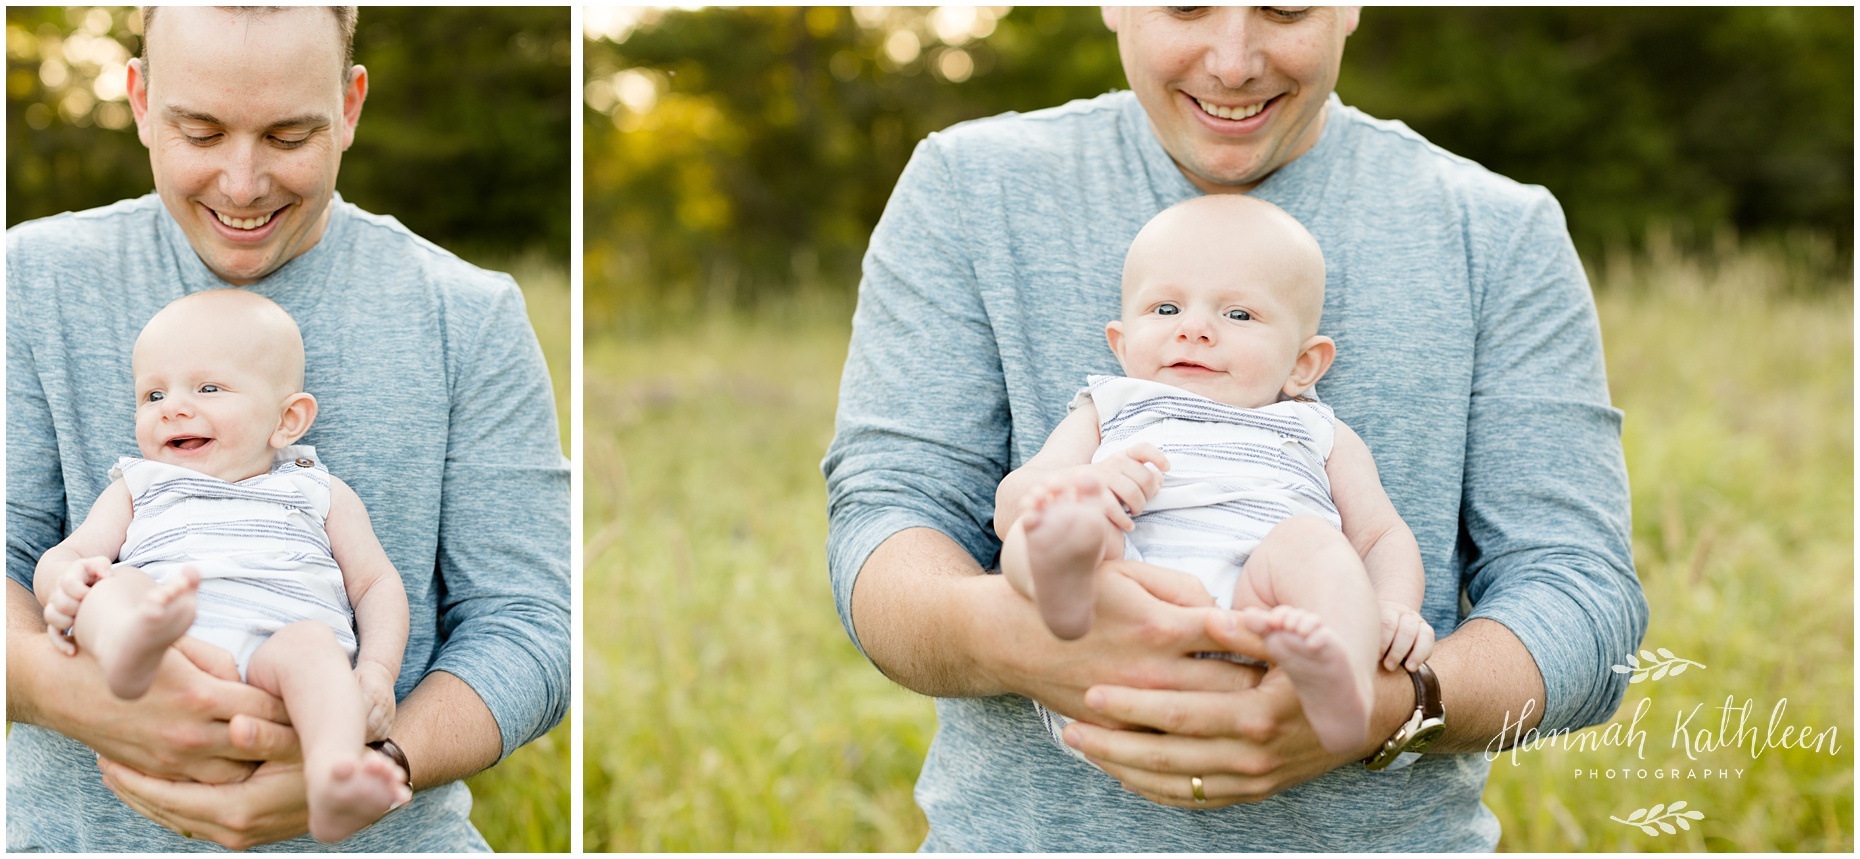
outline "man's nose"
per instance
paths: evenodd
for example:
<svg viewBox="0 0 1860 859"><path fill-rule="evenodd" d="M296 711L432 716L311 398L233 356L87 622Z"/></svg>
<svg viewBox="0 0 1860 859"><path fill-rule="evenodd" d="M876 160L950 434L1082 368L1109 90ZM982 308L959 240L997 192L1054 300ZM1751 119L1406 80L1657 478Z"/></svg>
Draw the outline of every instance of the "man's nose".
<svg viewBox="0 0 1860 859"><path fill-rule="evenodd" d="M219 191L232 206L249 206L263 198L269 191L268 175L265 166L265 156L258 142L235 141L225 150L227 159L222 165L219 180ZM254 212L238 212L239 216L253 216Z"/></svg>
<svg viewBox="0 0 1860 859"><path fill-rule="evenodd" d="M1263 75L1263 46L1259 44L1265 33L1255 14L1255 7L1223 7L1216 10L1211 41L1205 56L1209 72L1226 88L1232 90L1242 89L1250 80Z"/></svg>

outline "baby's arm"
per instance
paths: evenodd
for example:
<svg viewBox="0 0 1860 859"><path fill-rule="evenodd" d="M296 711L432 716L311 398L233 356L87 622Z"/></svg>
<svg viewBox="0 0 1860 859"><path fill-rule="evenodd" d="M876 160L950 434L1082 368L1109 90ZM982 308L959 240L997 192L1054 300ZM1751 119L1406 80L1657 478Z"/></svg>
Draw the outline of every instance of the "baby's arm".
<svg viewBox="0 0 1860 859"><path fill-rule="evenodd" d="M1009 473L998 486L994 521L997 534L1004 538L1022 512L1023 501L1032 490L1071 478L1074 473L1088 469L1109 492L1116 502L1108 505L1107 515L1122 529L1129 530L1133 525L1131 517L1142 512L1147 500L1157 492L1162 482L1161 472L1145 467L1145 461L1166 472L1168 461L1154 446L1144 443L1133 445L1119 455L1094 464L1090 461L1100 442L1098 418L1095 409L1088 404L1072 411L1050 435L1040 451L1021 467Z"/></svg>
<svg viewBox="0 0 1860 859"><path fill-rule="evenodd" d="M332 552L340 568L358 629L358 651L355 673L367 710L367 731L370 742L385 739L393 721L395 707L394 684L398 677L409 634L409 608L402 581L375 535L363 503L350 487L332 475L330 512L325 522Z"/></svg>
<svg viewBox="0 0 1860 859"><path fill-rule="evenodd" d="M1393 506L1381 484L1372 455L1360 437L1339 420L1331 455L1325 467L1345 535L1362 559L1382 609L1383 667L1393 670L1398 664L1415 670L1430 654L1434 639L1433 629L1418 614L1424 592L1425 575L1416 540Z"/></svg>
<svg viewBox="0 0 1860 859"><path fill-rule="evenodd" d="M134 509L127 487L121 480L114 480L97 499L82 525L64 540L44 553L35 567L34 592L43 607L48 630L56 646L68 655L76 653L76 643L61 633L73 625L81 602L92 586L106 575L122 549Z"/></svg>

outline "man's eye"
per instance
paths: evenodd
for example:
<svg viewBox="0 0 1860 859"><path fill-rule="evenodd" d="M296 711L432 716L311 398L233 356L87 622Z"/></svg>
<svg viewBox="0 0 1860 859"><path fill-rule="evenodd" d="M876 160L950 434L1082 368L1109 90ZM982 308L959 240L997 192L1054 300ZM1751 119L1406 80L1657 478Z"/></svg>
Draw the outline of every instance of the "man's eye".
<svg viewBox="0 0 1860 859"><path fill-rule="evenodd" d="M1248 311L1241 309L1231 309L1225 315L1230 319L1236 321L1249 321L1252 317Z"/></svg>
<svg viewBox="0 0 1860 859"><path fill-rule="evenodd" d="M1191 16L1198 13L1207 7L1172 6L1166 8L1171 14L1182 17Z"/></svg>
<svg viewBox="0 0 1860 859"><path fill-rule="evenodd" d="M275 145L285 149L293 149L298 147L307 141L308 136L293 139L284 137L272 136L271 139Z"/></svg>
<svg viewBox="0 0 1860 859"><path fill-rule="evenodd" d="M1300 20L1307 15L1311 7L1262 7L1267 14L1279 20L1288 22Z"/></svg>
<svg viewBox="0 0 1860 859"><path fill-rule="evenodd" d="M205 384L199 388L200 393L216 393L220 391L219 386L211 384Z"/></svg>
<svg viewBox="0 0 1860 859"><path fill-rule="evenodd" d="M1156 307L1155 312L1159 315L1174 315L1180 312L1178 307L1171 303L1163 303Z"/></svg>
<svg viewBox="0 0 1860 859"><path fill-rule="evenodd" d="M196 145L206 145L216 141L221 136L216 133L210 133L198 135L183 132L184 138L189 142Z"/></svg>

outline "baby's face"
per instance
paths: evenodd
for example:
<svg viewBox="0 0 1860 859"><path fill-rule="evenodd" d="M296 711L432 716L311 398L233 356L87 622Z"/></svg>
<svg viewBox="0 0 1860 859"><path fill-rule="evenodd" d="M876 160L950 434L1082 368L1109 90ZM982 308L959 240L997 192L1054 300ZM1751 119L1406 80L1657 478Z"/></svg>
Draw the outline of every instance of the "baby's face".
<svg viewBox="0 0 1860 859"><path fill-rule="evenodd" d="M134 371L137 397L136 428L137 444L144 458L189 468L233 483L268 472L271 464L274 432L279 428L284 402L294 391L278 376L277 367L254 337L228 332L199 336L173 336L175 332L162 332L171 336L143 336L134 353Z"/></svg>
<svg viewBox="0 0 1860 859"><path fill-rule="evenodd" d="M1313 286L1311 268L1281 259L1268 240L1236 240L1231 232L1216 235L1214 230L1185 228L1132 247L1121 320L1107 327L1111 343L1127 376L1170 384L1229 405L1255 409L1304 392L1308 385L1290 380L1307 339L1314 333L1321 308L1321 278Z"/></svg>

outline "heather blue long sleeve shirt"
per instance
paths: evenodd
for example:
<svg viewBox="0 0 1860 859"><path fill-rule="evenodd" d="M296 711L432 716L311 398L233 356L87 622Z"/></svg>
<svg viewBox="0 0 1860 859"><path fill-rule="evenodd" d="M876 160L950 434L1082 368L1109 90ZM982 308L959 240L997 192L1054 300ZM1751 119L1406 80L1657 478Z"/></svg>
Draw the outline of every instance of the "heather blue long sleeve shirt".
<svg viewBox="0 0 1860 859"><path fill-rule="evenodd" d="M337 199L320 243L248 289L276 301L297 320L306 348L306 390L318 398L320 414L304 439L364 502L379 540L405 583L411 616L410 637L395 692L403 698L432 670L455 674L481 697L498 723L505 755L559 723L569 703L569 475L560 447L548 373L516 284L508 277L476 268L409 232L395 220L366 213ZM199 259L156 195L22 224L7 231L7 575L30 590L38 557L82 522L118 456L136 454L131 348L143 324L168 302L194 292L227 287ZM186 840L142 817L103 788L90 749L48 730L15 724L7 746L7 839L9 848L79 851L219 849L213 844ZM370 851L487 849L469 822L470 795L461 782L417 794L412 804L333 848ZM326 850L307 836L256 850Z"/></svg>
<svg viewBox="0 0 1860 859"><path fill-rule="evenodd" d="M1419 541L1427 576L1422 615L1442 634L1477 616L1504 624L1527 646L1546 683L1544 730L1598 723L1615 711L1627 685L1608 667L1639 644L1648 611L1631 563L1628 486L1619 439L1621 414L1609 405L1595 305L1557 203L1544 188L1520 185L1433 146L1401 124L1370 118L1333 98L1319 143L1251 192L1296 216L1320 242L1328 271L1321 332L1337 340L1337 360L1315 391L1370 447L1391 500ZM869 244L833 440L825 461L830 507L829 565L837 606L850 635L852 585L870 553L887 538L910 527L936 528L991 568L1000 548L990 524L998 481L1037 453L1087 375L1120 373L1102 331L1118 313L1122 257L1139 229L1160 210L1198 194L1162 148L1132 94L1116 93L1047 110L968 122L931 136L916 149ZM1349 765L1254 805L1189 810L1153 805L1055 747L1025 697L938 700L940 726L915 792L931 826L926 849L981 851L1481 850L1496 846L1498 823L1480 801L1489 766L1481 755L1432 755L1391 774Z"/></svg>

